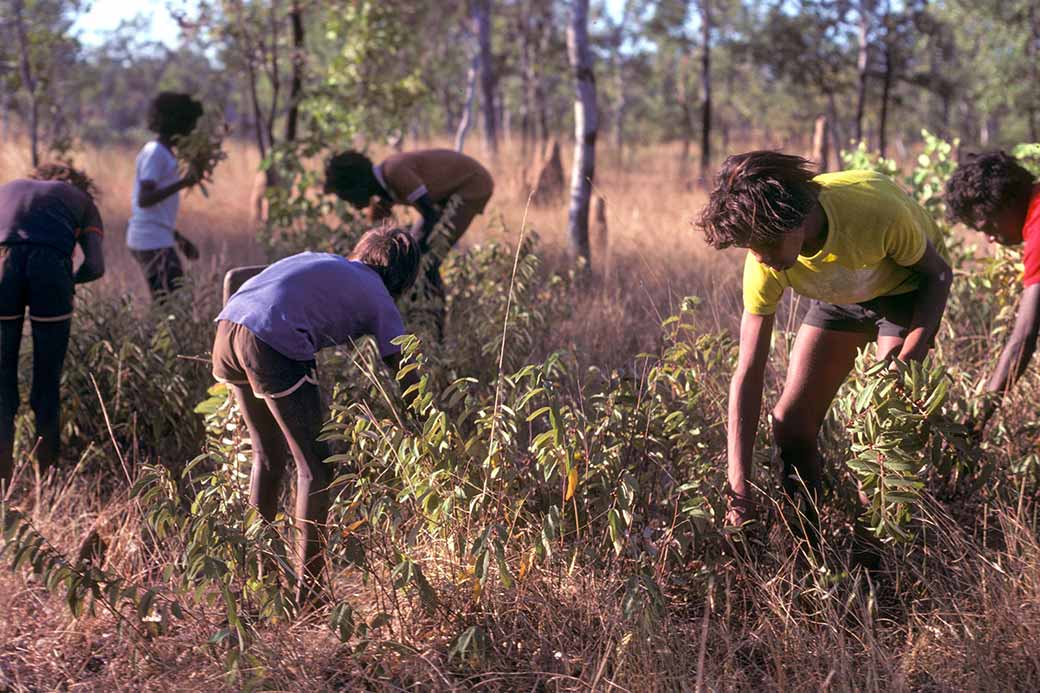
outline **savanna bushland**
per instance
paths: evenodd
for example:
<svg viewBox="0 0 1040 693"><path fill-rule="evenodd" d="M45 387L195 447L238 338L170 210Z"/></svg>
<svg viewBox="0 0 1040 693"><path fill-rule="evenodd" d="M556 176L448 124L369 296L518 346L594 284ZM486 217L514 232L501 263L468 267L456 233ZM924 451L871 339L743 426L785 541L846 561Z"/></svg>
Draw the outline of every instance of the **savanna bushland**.
<svg viewBox="0 0 1040 693"><path fill-rule="evenodd" d="M981 441L964 428L1015 315L1020 257L945 221L941 189L962 150L1004 146L1040 174L1035 76L1040 17L1030 3L842 3L632 2L593 6L588 29L600 117L593 194L606 204L587 231L587 253L574 246L566 192L548 204L532 205L532 185L549 140L560 139L564 164L572 161L574 89L565 45L572 3L530 1L470 3L201 2L184 16L177 50L147 42L132 21L94 47L79 43L68 21L83 8L73 2L4 2L2 180L23 175L36 159L69 158L96 178L106 227L107 277L80 289L63 383L65 460L47 479L35 478L30 414L20 416L17 474L4 505L0 609L0 687L12 690L1036 690L1040 685L1040 420L1040 371L1033 364ZM741 253L708 250L693 225L720 157L759 146L816 156L828 168L876 168L894 177L942 223L956 273L936 349L923 365L876 368L869 350L836 399L820 439L828 463L821 551L801 553L762 421L757 482L774 501L761 521L739 533L725 526L726 399L736 353ZM406 366L421 375L420 396L408 411L369 348L328 350L318 359L337 474L329 530L330 580L324 607L297 614L284 544L292 518L267 524L247 506L249 440L223 387L213 385L208 360L223 271L308 249L346 252L366 226L342 204L321 195L321 161L331 149L361 143L377 158L396 147L455 146L459 142L496 176L493 201L446 263L447 327L443 342L421 333L405 340ZM187 286L160 305L148 304L143 281L123 242L144 106L159 87L194 91L231 124L210 180L183 198L179 227L201 247ZM775 403L804 303L790 297L781 310L764 398ZM875 535L881 567L868 573L852 557L856 522ZM263 219L255 219L257 169L266 187ZM810 142L816 116L826 117L822 141ZM410 41L419 30L447 40ZM423 306L402 305L406 324Z"/></svg>

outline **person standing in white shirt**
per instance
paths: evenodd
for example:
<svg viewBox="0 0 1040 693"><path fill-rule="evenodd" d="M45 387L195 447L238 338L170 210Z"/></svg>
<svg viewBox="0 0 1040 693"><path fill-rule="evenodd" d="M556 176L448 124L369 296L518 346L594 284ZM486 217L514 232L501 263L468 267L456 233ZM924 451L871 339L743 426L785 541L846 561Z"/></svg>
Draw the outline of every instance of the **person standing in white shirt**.
<svg viewBox="0 0 1040 693"><path fill-rule="evenodd" d="M158 299L178 286L184 273L176 247L191 261L199 256L197 248L176 230L175 224L179 206L179 192L198 183L200 177L194 170L180 178L177 160L173 153L176 137L191 134L203 112L201 103L186 94L162 91L152 102L148 116L148 126L158 137L144 146L136 158L136 171L132 202L132 212L127 231L127 246L142 268L153 299Z"/></svg>

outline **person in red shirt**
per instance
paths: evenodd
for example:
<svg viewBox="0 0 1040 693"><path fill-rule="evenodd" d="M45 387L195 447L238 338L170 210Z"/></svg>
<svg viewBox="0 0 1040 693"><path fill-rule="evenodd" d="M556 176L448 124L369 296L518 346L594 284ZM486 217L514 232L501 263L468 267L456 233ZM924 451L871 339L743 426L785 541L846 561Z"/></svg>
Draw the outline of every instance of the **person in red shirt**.
<svg viewBox="0 0 1040 693"><path fill-rule="evenodd" d="M1003 396L1025 371L1035 350L1040 329L1040 182L1013 157L1002 151L973 154L956 169L947 183L945 198L951 220L961 223L986 235L990 241L1009 246L1023 245L1023 289L1013 330L986 385L988 397L973 427L980 436Z"/></svg>

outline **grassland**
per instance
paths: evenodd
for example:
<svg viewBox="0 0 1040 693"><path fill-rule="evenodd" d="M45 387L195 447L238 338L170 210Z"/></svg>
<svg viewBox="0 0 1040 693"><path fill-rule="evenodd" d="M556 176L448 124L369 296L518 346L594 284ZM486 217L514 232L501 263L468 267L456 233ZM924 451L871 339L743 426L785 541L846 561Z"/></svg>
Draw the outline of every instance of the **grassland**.
<svg viewBox="0 0 1040 693"><path fill-rule="evenodd" d="M722 529L723 409L738 317L739 253L715 253L704 246L692 225L705 192L677 176L676 151L649 146L628 153L601 152L596 191L607 201L608 242L595 242L591 280L567 280L566 209L528 209L523 181L530 163L508 144L496 160L484 157L496 178L496 195L463 244L468 257L451 277L472 277L481 296L454 285L450 325L456 332L425 366L438 387L472 374L480 383L469 391L473 404L444 407L452 422L444 443L412 458L390 462L402 440L420 447L426 433L407 429L340 441L364 469L345 493L331 523L343 534L331 577L333 603L350 605L352 628L345 634L334 607L293 619L278 616L276 582L263 583L246 559L237 565L220 541L263 552L268 535L249 532L242 503L242 466L249 457L232 412L224 406L204 420L191 412L209 384L205 360L219 274L233 265L263 261L265 251L248 216L255 158L248 148L234 146L207 197L186 195L180 217L181 230L197 241L203 257L191 269L196 293L185 303L155 312L143 301L144 282L123 244L135 151L86 151L78 158L97 177L108 234L106 277L82 297L66 385L73 421L66 468L47 484L36 483L24 461L10 502L51 551L98 583L116 577L140 591L107 609L101 601L75 615L67 600L67 582L52 589L26 565L0 571L0 690L1035 690L1040 688L1040 549L1036 514L1040 492L1035 369L1015 393L992 431L978 468L951 492L948 480L929 477L908 543L881 546L882 568L874 573L850 568L854 481L841 464L848 454L843 422L828 421L823 442L833 479L822 564L807 564L774 514L743 542L730 543ZM538 232L507 331L509 373L559 352L566 369L541 384L556 394L565 432L546 456L563 455L579 470L569 490L569 475L541 457L526 411L499 420L506 433L497 457L480 442L490 438L479 413L501 399L519 411L526 376L500 380L498 350L514 246L522 233ZM962 266L940 355L950 367L956 399L969 402L1008 318L995 295L976 295ZM335 354L325 370L336 418L376 426L395 420L373 388L350 380L362 370ZM607 519L620 502L618 489L634 477L639 484L626 531L616 539ZM777 334L766 399L775 402L791 332ZM182 577L200 549L229 566L221 577ZM5 180L27 168L21 149L0 150ZM91 565L76 561L83 538L94 533L105 546ZM538 538L556 506L566 527L549 528L550 552ZM494 528L502 551L475 548L484 530ZM175 490L146 497L139 489L172 478ZM174 521L165 536L155 520L167 501ZM219 585L232 585L241 609L230 613ZM205 451L193 477L175 481L187 461ZM388 516L372 511L373 499L386 496L395 506ZM401 564L422 566L423 580L402 578ZM698 295L679 326L661 326ZM350 563L351 541L364 547L366 560ZM783 326L796 328L797 304L784 311ZM434 494L471 502L432 506ZM409 485L425 483L433 490L420 497ZM141 591L159 595L141 610ZM495 256L485 248L496 241L506 249ZM682 412L677 431L668 414Z"/></svg>

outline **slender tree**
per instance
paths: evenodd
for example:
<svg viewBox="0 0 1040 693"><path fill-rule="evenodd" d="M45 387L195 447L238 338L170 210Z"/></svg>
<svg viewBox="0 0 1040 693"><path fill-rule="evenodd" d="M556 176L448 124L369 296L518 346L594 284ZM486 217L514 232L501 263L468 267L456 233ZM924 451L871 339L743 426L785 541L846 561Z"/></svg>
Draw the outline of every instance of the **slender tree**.
<svg viewBox="0 0 1040 693"><path fill-rule="evenodd" d="M481 97L485 143L492 156L497 155L498 136L496 117L496 77L492 49L491 0L472 0L471 9L474 31L478 39L480 68Z"/></svg>
<svg viewBox="0 0 1040 693"><path fill-rule="evenodd" d="M28 94L30 103L29 112L29 127L31 160L34 167L39 164L38 140L39 136L39 94L31 60L31 47L29 42L24 3L22 0L14 0L13 4L15 31L19 48L19 66L22 85Z"/></svg>
<svg viewBox="0 0 1040 693"><path fill-rule="evenodd" d="M460 120L455 135L454 149L458 152L462 152L464 147L465 139L471 127L473 106L477 89L477 83L480 61L479 50L473 50L467 73L465 97Z"/></svg>
<svg viewBox="0 0 1040 693"><path fill-rule="evenodd" d="M571 195L568 220L571 253L576 258L583 258L587 264L590 260L589 231L590 200L595 168L595 150L598 126L598 116L596 98L596 88L588 35L588 0L574 0L567 35L568 56L574 79L575 96L574 105L575 129L575 143L571 181Z"/></svg>
<svg viewBox="0 0 1040 693"><path fill-rule="evenodd" d="M711 55L712 9L710 0L700 0L702 39L701 72L701 96L702 102L701 125L701 147L700 176L702 183L709 180L711 165L712 96L711 65Z"/></svg>

